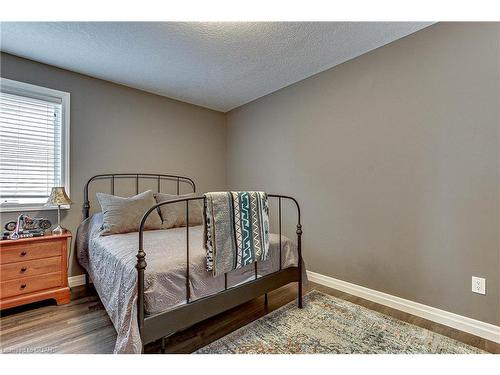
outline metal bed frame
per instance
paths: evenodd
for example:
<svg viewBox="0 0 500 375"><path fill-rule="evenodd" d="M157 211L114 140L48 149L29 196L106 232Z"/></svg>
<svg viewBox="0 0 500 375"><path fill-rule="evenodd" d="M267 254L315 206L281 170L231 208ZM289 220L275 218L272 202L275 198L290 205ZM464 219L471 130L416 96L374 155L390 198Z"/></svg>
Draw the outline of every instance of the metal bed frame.
<svg viewBox="0 0 500 375"><path fill-rule="evenodd" d="M194 324L263 295L267 307L267 293L292 282L298 282L298 307L302 309L302 269L303 265L301 243L302 229L300 207L295 198L286 195L268 194L268 197L278 201L278 225L280 260L279 270L258 278L258 263L254 262L255 272L255 278L251 281L232 287L228 287L226 272L225 276L225 290L216 294L194 300L190 299L189 240L189 201L204 200L204 196L177 199L159 203L151 207L142 217L139 228L139 238L136 269L138 273L138 286L137 315L142 344L142 352L146 344L162 339L161 352L165 352L165 338ZM185 201L186 209L186 304L153 315L145 315L144 306L144 276L147 265L144 244L144 225L150 213L162 206ZM164 174L136 173L115 173L96 175L89 179L85 185L84 192L83 215L84 219L89 217L90 204L89 199L89 185L93 182L99 180L110 180L110 192L114 194L116 181L124 179L135 179L135 192L139 193L139 180L156 180L156 192L161 192L162 181L172 181L176 183L176 192L179 196L181 183L189 186L194 194L197 186L190 177ZM282 200L290 200L295 204L297 211L297 223L296 228L298 259L298 265L294 267L282 268ZM87 287L89 284L89 277L86 272L85 277Z"/></svg>

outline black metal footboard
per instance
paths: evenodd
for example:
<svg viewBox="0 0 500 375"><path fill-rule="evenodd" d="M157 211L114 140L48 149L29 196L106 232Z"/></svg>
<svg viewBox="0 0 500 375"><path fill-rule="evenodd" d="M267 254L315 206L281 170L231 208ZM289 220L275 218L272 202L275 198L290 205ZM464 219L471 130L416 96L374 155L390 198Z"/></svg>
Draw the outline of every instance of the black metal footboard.
<svg viewBox="0 0 500 375"><path fill-rule="evenodd" d="M255 272L255 279L238 286L228 288L227 273L225 275L225 290L219 293L192 301L190 293L190 285L189 252L190 248L189 225L189 202L196 200L205 200L203 196L178 199L159 203L149 209L142 218L139 229L139 248L136 267L138 272L138 298L137 302L138 322L143 346L148 343L161 339L178 331L186 328L196 323L272 291L291 282L298 282L298 307L302 309L302 256L301 241L302 231L300 209L298 202L292 197L283 195L269 194L269 198L278 200L279 264L279 271L258 278L258 263L254 262ZM146 253L144 249L144 226L149 214L164 205L180 203L185 201L186 225L186 304L155 315L145 316L144 307L144 276L147 265L146 260ZM298 266L282 269L282 203L283 199L290 200L295 204L297 211L297 223L296 227L298 260Z"/></svg>

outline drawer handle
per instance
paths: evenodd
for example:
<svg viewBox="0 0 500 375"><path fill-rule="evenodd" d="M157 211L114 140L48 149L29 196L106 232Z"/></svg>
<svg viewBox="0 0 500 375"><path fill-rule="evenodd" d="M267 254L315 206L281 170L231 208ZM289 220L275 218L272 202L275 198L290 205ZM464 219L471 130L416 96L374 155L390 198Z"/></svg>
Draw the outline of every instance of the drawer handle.
<svg viewBox="0 0 500 375"><path fill-rule="evenodd" d="M21 284L20 287L21 289L25 289L27 285L25 284Z"/></svg>
<svg viewBox="0 0 500 375"><path fill-rule="evenodd" d="M27 268L28 267L23 267L19 270L23 273L26 272Z"/></svg>
<svg viewBox="0 0 500 375"><path fill-rule="evenodd" d="M27 253L26 251L22 251L20 254L20 256L24 257L25 255L26 257Z"/></svg>

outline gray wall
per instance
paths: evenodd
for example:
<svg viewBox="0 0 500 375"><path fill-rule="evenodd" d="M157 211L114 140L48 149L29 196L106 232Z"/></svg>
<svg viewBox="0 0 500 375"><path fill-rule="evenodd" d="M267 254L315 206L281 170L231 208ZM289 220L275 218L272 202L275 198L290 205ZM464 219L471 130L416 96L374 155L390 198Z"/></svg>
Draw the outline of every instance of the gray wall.
<svg viewBox="0 0 500 375"><path fill-rule="evenodd" d="M462 24L438 24L232 111L228 115L228 184L231 189L259 189L290 194L298 198L302 206L304 219L304 252L309 270L494 324L500 324L499 291L500 276L499 217L500 164L499 143L499 118L500 24ZM487 277L487 296L480 296L471 292L471 275Z"/></svg>
<svg viewBox="0 0 500 375"><path fill-rule="evenodd" d="M495 324L500 324L500 253L499 234L500 186L499 119L500 29L498 24L439 24L234 110L227 115L1 53L0 76L71 92L71 196L76 204L64 215L63 224L74 232L81 219L82 188L87 178L97 173L114 171L173 172L192 176L198 181L199 191L226 189L226 162L229 186L234 189L261 189L295 195L302 204L304 219L304 248L308 269L337 278ZM487 296L479 296L470 292L472 275L487 277ZM82 272L73 260L70 275ZM2 223L16 214L2 214Z"/></svg>
<svg viewBox="0 0 500 375"><path fill-rule="evenodd" d="M99 173L141 171L180 174L193 177L197 183L199 192L225 189L225 174L226 134L224 114L75 73L2 53L0 61L1 76L7 78L69 92L71 96L71 182L71 197L75 204L63 216L63 225L75 233L82 216L81 211L84 184L89 177ZM70 275L80 274L81 270L73 259L70 269ZM17 213L2 213L1 222L16 218ZM41 213L55 221L55 211ZM129 191L123 193L132 193L133 182Z"/></svg>

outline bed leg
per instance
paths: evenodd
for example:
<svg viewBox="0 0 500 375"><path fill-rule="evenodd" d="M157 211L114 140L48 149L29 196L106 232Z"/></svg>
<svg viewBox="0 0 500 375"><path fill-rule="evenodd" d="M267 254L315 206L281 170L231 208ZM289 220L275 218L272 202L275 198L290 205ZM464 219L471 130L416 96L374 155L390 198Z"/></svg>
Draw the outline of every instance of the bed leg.
<svg viewBox="0 0 500 375"><path fill-rule="evenodd" d="M268 295L269 294L265 293L264 298L264 303L265 309L267 312L268 308Z"/></svg>
<svg viewBox="0 0 500 375"><path fill-rule="evenodd" d="M162 337L161 342L161 354L165 354L166 350L166 337Z"/></svg>
<svg viewBox="0 0 500 375"><path fill-rule="evenodd" d="M302 309L303 308L302 293L302 280L299 280L298 285L298 308Z"/></svg>
<svg viewBox="0 0 500 375"><path fill-rule="evenodd" d="M89 290L90 286L90 282L89 275L87 271L85 271L84 275L85 283L85 287L87 291Z"/></svg>
<svg viewBox="0 0 500 375"><path fill-rule="evenodd" d="M303 305L302 295L303 267L303 263L301 245L302 227L300 223L300 210L299 213L299 217L296 231L297 237L297 241L298 263L298 274L299 272L298 279L298 308L302 309Z"/></svg>

